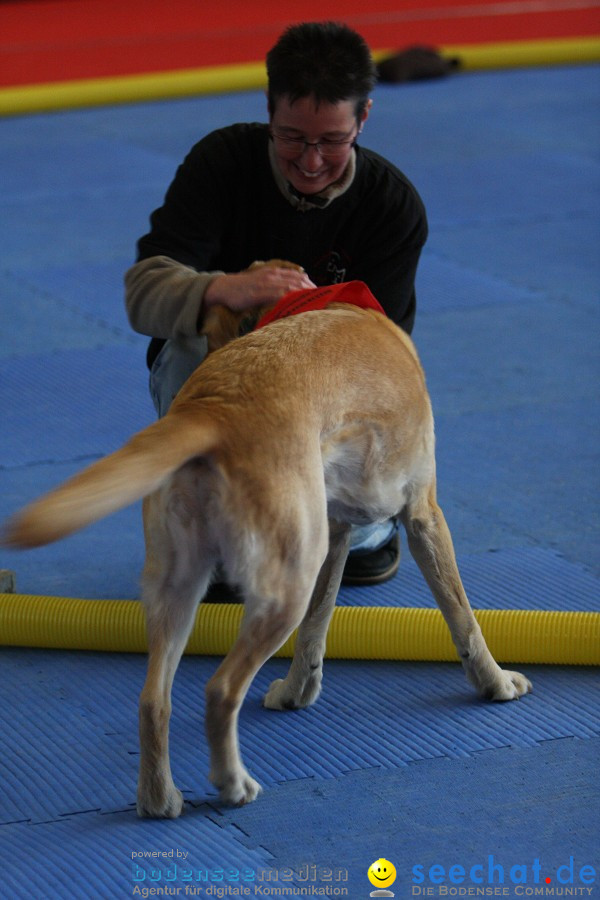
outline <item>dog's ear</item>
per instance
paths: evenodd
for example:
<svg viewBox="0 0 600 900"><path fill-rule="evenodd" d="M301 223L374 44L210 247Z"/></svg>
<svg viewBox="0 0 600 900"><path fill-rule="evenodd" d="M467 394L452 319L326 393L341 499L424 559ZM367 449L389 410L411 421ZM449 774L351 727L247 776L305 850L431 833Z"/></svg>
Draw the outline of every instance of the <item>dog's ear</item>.
<svg viewBox="0 0 600 900"><path fill-rule="evenodd" d="M207 336L208 346L208 352L211 353L235 339L253 330L258 320L273 304L269 304L262 307L240 311L233 311L226 307L219 305L212 306L206 311L200 334ZM273 259L268 261L255 261L249 266L248 270L263 266L287 268L291 268L301 272L305 270L301 266L284 260Z"/></svg>
<svg viewBox="0 0 600 900"><path fill-rule="evenodd" d="M240 324L246 313L242 312L235 312L221 305L210 306L205 314L200 334L207 336L208 352L211 353L238 337L240 333Z"/></svg>

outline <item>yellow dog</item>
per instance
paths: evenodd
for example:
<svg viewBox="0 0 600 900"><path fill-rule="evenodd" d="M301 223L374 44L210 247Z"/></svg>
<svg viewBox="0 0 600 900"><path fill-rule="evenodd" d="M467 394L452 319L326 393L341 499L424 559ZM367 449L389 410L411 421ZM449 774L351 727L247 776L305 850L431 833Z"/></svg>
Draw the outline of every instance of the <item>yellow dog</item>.
<svg viewBox="0 0 600 900"><path fill-rule="evenodd" d="M326 637L348 549L350 524L384 520L399 513L406 529L409 547L440 607L469 680L482 696L495 700L516 699L532 687L522 674L502 670L491 656L463 589L448 528L436 499L433 417L423 372L411 339L376 309L363 309L348 303L334 303L326 308L276 320L237 339L242 314L213 307L205 324L212 352L182 388L167 415L132 438L123 448L91 466L32 505L10 524L4 540L14 546L30 547L56 540L143 497L146 549L143 589L149 644L148 676L140 698L141 759L137 810L142 816L176 817L184 802L172 779L168 750L171 686L200 602L218 566L245 597L245 614L238 639L207 685L206 729L211 755L211 777L225 802L239 804L253 800L261 788L241 763L237 731L238 713L250 683L261 666L299 625L295 655L287 676L272 683L263 702L270 709L308 707L320 694Z"/></svg>

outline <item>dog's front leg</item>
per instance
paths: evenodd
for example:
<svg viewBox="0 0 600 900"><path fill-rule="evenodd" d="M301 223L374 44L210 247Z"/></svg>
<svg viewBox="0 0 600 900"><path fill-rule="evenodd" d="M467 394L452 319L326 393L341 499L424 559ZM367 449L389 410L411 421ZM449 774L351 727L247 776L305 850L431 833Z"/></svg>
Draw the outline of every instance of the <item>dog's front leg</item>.
<svg viewBox="0 0 600 900"><path fill-rule="evenodd" d="M531 682L520 673L501 669L495 661L488 648L464 590L457 567L451 536L443 514L435 499L435 488L431 487L428 494L424 494L401 514L406 529L409 547L427 582L449 627L455 645L467 676L482 697L499 701L517 699L532 689Z"/></svg>
<svg viewBox="0 0 600 900"><path fill-rule="evenodd" d="M316 701L321 689L326 638L349 549L351 529L350 525L329 521L329 550L318 577L307 613L299 628L292 665L285 679L275 679L264 698L264 706L271 709L287 710L307 707Z"/></svg>

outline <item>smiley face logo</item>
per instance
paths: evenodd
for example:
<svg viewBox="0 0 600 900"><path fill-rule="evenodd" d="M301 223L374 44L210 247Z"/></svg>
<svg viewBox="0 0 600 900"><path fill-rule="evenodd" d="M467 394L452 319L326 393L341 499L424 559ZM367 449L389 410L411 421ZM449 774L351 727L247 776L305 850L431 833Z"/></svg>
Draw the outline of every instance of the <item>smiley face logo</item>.
<svg viewBox="0 0 600 900"><path fill-rule="evenodd" d="M372 863L368 870L368 878L372 885L379 888L387 888L396 880L396 871L394 865L389 861L383 858L380 858Z"/></svg>

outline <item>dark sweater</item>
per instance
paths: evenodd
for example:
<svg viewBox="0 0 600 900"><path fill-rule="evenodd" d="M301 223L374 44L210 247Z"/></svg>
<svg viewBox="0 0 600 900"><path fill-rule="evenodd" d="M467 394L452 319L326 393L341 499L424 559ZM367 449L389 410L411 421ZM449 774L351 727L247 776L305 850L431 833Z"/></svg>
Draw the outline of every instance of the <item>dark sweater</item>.
<svg viewBox="0 0 600 900"><path fill-rule="evenodd" d="M391 319L410 334L415 318L414 280L419 256L427 235L427 222L423 203L410 181L393 165L375 152L356 146L356 172L350 187L324 207L302 211L291 204L275 182L268 152L268 126L261 124L239 124L214 131L195 145L179 168L161 207L151 215L151 231L138 241L138 261L157 256L167 256L200 272L212 271L239 272L256 260L285 259L301 265L315 284L322 285L357 279L365 282Z"/></svg>

